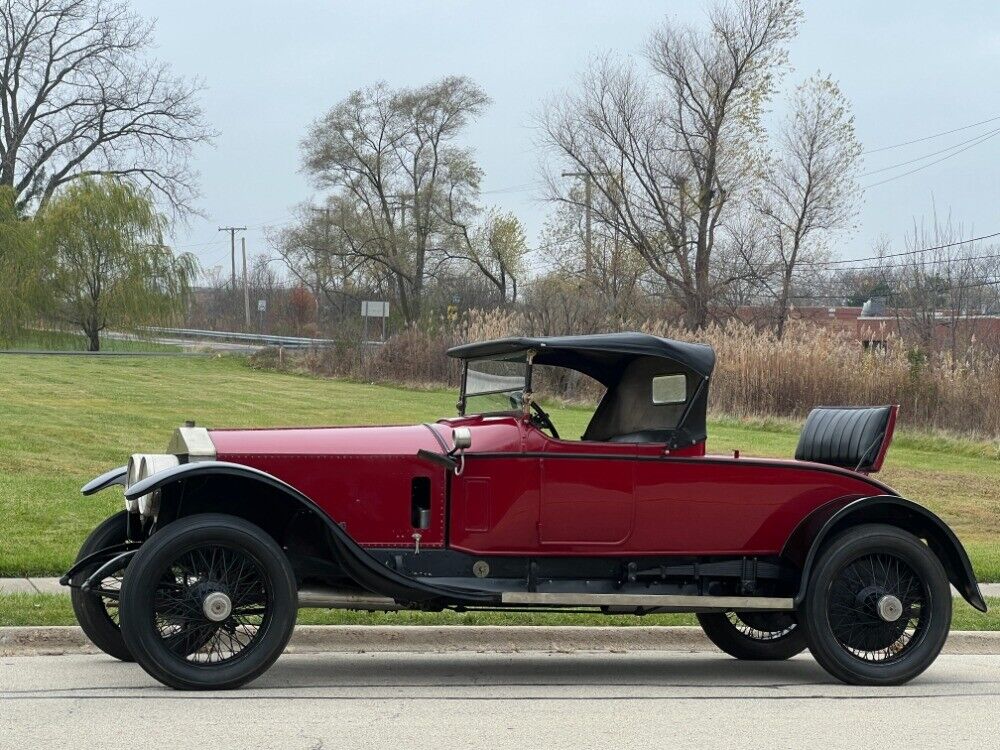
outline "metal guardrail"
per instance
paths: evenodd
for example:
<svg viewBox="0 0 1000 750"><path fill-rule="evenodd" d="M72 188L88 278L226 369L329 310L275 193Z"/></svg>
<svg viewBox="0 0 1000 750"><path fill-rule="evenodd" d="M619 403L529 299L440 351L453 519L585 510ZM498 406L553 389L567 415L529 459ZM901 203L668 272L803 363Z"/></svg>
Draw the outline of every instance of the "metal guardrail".
<svg viewBox="0 0 1000 750"><path fill-rule="evenodd" d="M144 327L143 331L163 336L222 340L237 343L259 344L263 346L279 346L289 348L329 347L343 342L336 339L331 339L246 333L238 332L179 328L157 327ZM382 341L365 341L365 345L381 345Z"/></svg>

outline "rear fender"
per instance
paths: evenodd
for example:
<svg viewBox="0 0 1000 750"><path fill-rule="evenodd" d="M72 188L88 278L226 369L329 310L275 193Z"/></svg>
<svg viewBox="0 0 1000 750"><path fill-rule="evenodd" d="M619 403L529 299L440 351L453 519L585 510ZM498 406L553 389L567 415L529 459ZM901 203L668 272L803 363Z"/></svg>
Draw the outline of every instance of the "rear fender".
<svg viewBox="0 0 1000 750"><path fill-rule="evenodd" d="M925 540L929 547L941 561L950 581L968 603L981 612L987 611L987 605L981 593L969 557L953 531L936 515L924 507L898 496L885 495L861 498L846 502L834 501L818 508L803 520L793 532L782 551L782 556L799 564L802 571L799 589L795 599L796 606L804 599L812 568L823 546L838 533L850 527L867 523L882 523L904 529Z"/></svg>
<svg viewBox="0 0 1000 750"><path fill-rule="evenodd" d="M493 602L495 594L428 584L408 577L386 567L353 540L346 531L315 502L291 485L272 475L254 468L234 463L215 461L202 461L177 466L157 473L129 487L125 493L126 498L133 499L152 492L160 492L159 524L198 513L220 511L243 517L261 526L262 516L253 506L242 501L251 489L266 495L268 504L260 510L269 515L278 515L274 502L283 503L286 517L304 511L326 532L337 563L361 587L403 603L429 604L433 602L468 603ZM220 509L219 501L226 501Z"/></svg>

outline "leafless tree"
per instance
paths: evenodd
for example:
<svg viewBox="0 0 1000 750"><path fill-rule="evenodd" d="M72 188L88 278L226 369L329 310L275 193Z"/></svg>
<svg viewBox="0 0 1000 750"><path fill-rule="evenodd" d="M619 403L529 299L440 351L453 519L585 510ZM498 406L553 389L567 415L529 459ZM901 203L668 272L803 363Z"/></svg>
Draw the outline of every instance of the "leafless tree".
<svg viewBox="0 0 1000 750"><path fill-rule="evenodd" d="M422 291L440 256L440 242L450 229L443 217L449 214L443 203L472 204L481 176L470 151L454 143L471 118L478 116L490 101L482 89L465 77L450 77L416 89L391 89L384 83L356 91L334 107L312 126L303 144L305 170L319 187L331 190L335 197L345 201L348 209L333 213L331 221L346 253L380 267L390 280L406 323L420 319Z"/></svg>
<svg viewBox="0 0 1000 750"><path fill-rule="evenodd" d="M297 221L284 229L268 232L269 243L295 278L312 293L316 301L318 323L330 310L338 320L347 314L349 302L360 298L362 290L378 289L381 281L369 272L380 270L366 259L357 257L351 253L342 228L345 224L345 212L348 208L342 199L336 199L324 208L301 206L297 212Z"/></svg>
<svg viewBox="0 0 1000 750"><path fill-rule="evenodd" d="M906 239L906 255L893 258L891 252L881 265L893 288L892 302L899 334L917 342L926 352L946 347L955 361L962 345L968 342L975 329L970 323L971 317L991 310L996 298L996 283L998 267L996 246L978 242L961 242L966 231L949 218L939 219L936 214L929 226L916 223Z"/></svg>
<svg viewBox="0 0 1000 750"><path fill-rule="evenodd" d="M857 174L862 147L856 135L849 103L837 84L828 77L815 75L799 86L794 95L791 111L777 134L777 153L763 165L761 185L751 194L754 208L762 218L761 226L770 255L768 261L756 265L759 278L775 301L775 326L778 336L782 336L789 315L796 273L801 270L815 272L830 239L850 225L860 196Z"/></svg>
<svg viewBox="0 0 1000 750"><path fill-rule="evenodd" d="M645 53L653 76L609 58L598 61L584 77L580 91L555 102L541 115L544 140L554 154L557 170L568 168L586 175L594 189L604 195L609 210L594 208L597 221L618 229L623 239L632 245L684 309L686 324L696 329L709 321L709 304L726 275L712 279L712 254L733 197L743 194L760 161L761 113L773 91L776 74L784 65L787 43L796 33L801 14L796 0L738 0L714 4L709 10L707 30L667 22L651 37ZM560 202L575 202L562 183L549 174L550 197Z"/></svg>
<svg viewBox="0 0 1000 750"><path fill-rule="evenodd" d="M613 314L619 314L634 306L644 276L649 268L632 245L624 241L616 228L600 223L592 229L588 274L586 216L582 206L583 196L577 194L583 189L575 186L570 190L575 202L560 204L547 221L542 233L539 254L549 267L564 276L575 280L591 293L596 293L604 303L604 308ZM598 202L604 200L602 196L596 196Z"/></svg>
<svg viewBox="0 0 1000 750"><path fill-rule="evenodd" d="M449 202L447 220L454 229L446 254L450 258L462 261L472 266L496 292L499 304L516 303L518 292L518 280L524 273L524 258L527 252L525 232L519 220L513 214L492 210L477 225L470 225L462 214L472 212L455 211Z"/></svg>
<svg viewBox="0 0 1000 750"><path fill-rule="evenodd" d="M0 184L13 187L21 212L45 205L60 186L86 175L118 174L150 189L179 215L191 211L196 192L195 177L187 165L193 146L211 139L198 98L201 85L172 74L168 66L149 57L154 25L137 17L126 4L105 0L0 0Z"/></svg>

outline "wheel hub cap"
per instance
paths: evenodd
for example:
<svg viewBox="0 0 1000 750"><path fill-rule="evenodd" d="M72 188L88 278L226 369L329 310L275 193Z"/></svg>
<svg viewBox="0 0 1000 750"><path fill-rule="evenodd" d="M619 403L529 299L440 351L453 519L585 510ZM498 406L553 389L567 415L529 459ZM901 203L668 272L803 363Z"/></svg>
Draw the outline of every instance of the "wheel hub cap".
<svg viewBox="0 0 1000 750"><path fill-rule="evenodd" d="M900 599L893 595L884 595L878 600L877 609L879 615L883 621L890 622L895 622L901 617L903 609Z"/></svg>
<svg viewBox="0 0 1000 750"><path fill-rule="evenodd" d="M204 615L210 620L214 622L219 622L223 621L229 617L232 611L232 603L229 597L225 594L221 592L214 592L207 595L204 599L202 605Z"/></svg>

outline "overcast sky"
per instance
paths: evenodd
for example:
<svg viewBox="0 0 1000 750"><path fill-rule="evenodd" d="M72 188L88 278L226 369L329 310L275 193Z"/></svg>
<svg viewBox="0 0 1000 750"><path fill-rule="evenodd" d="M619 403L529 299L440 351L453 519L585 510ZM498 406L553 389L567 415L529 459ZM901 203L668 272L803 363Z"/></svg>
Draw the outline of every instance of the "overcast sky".
<svg viewBox="0 0 1000 750"><path fill-rule="evenodd" d="M261 228L287 222L292 206L318 197L299 170L299 142L309 123L352 90L383 79L393 86L416 86L450 74L467 74L484 87L494 101L488 112L466 134L485 172L484 201L515 212L524 222L533 243L548 211L535 188L539 158L532 121L544 100L570 87L593 56L608 51L637 55L650 30L666 18L703 19L703 3L691 1L617 0L507 0L487 3L470 0L244 1L136 1L138 12L157 19L156 44L159 57L184 74L201 77L207 86L203 99L208 118L221 136L197 155L205 217L176 232L176 249L194 251L207 267L228 264L228 237L216 231L219 225L248 225L248 248L253 254L268 253ZM792 70L784 89L819 69L833 75L853 102L859 136L869 151L1000 116L1000 2L828 0L804 3L805 23L791 51ZM865 172L876 170L956 146L936 156L861 178L865 186L947 157L939 163L866 190L857 231L841 240L839 254L850 259L869 256L873 241L884 234L898 246L913 221L930 215L933 204L978 235L1000 230L1000 136L959 152L959 144L1000 127L999 120L908 146L866 154ZM779 95L772 116L782 112Z"/></svg>

